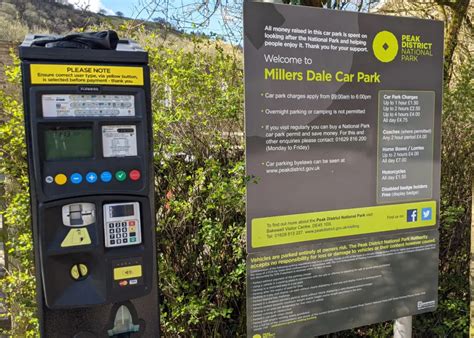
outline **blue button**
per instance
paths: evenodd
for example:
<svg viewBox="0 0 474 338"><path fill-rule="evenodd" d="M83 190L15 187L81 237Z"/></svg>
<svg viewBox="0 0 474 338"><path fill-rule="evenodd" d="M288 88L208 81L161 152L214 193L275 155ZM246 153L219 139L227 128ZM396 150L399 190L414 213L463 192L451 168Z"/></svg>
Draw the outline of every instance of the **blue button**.
<svg viewBox="0 0 474 338"><path fill-rule="evenodd" d="M77 173L73 173L70 177L71 183L76 184L80 184L82 182L83 178L81 174Z"/></svg>
<svg viewBox="0 0 474 338"><path fill-rule="evenodd" d="M97 174L94 172L91 172L87 173L85 177L86 177L86 181L89 183L95 183L97 180Z"/></svg>
<svg viewBox="0 0 474 338"><path fill-rule="evenodd" d="M103 171L100 176L101 181L106 182L106 183L111 181L112 179L112 173L108 171Z"/></svg>

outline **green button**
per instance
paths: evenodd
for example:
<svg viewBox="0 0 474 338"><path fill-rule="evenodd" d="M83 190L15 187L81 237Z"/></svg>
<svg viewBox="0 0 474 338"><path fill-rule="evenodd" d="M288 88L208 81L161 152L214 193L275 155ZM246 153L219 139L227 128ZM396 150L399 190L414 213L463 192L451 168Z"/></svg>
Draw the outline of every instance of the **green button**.
<svg viewBox="0 0 474 338"><path fill-rule="evenodd" d="M121 170L115 173L115 177L118 181L122 181L126 180L126 178L127 176L125 171Z"/></svg>

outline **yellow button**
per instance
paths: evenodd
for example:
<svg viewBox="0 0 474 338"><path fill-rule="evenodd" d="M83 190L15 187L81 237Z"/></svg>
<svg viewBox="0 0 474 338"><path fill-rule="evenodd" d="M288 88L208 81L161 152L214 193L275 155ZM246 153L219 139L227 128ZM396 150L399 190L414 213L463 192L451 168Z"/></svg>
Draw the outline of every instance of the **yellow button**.
<svg viewBox="0 0 474 338"><path fill-rule="evenodd" d="M114 280L119 280L132 278L141 277L142 275L142 266L140 265L133 265L135 266L130 266L124 267L114 268Z"/></svg>
<svg viewBox="0 0 474 338"><path fill-rule="evenodd" d="M54 179L56 184L59 185L64 185L67 181L67 176L63 174L57 174Z"/></svg>
<svg viewBox="0 0 474 338"><path fill-rule="evenodd" d="M129 228L129 232L136 232L136 226L130 226Z"/></svg>

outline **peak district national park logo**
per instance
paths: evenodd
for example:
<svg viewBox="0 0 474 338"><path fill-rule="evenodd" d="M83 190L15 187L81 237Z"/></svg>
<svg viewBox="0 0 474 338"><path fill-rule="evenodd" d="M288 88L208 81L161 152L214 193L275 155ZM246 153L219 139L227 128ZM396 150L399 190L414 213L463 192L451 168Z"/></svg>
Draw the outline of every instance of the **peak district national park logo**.
<svg viewBox="0 0 474 338"><path fill-rule="evenodd" d="M390 62L394 60L398 53L399 47L398 41L395 35L388 31L382 31L377 33L374 39L372 44L374 56L380 61L386 63Z"/></svg>

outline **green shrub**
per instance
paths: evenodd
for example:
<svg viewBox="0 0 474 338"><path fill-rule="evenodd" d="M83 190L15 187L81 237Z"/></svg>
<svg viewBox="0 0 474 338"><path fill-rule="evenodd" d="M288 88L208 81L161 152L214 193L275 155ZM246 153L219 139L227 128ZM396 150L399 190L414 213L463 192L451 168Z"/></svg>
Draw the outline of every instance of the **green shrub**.
<svg viewBox="0 0 474 338"><path fill-rule="evenodd" d="M9 267L6 277L0 280L0 289L6 294L5 306L8 311L6 315L10 317L12 322L12 329L9 333L15 337L25 336L30 337L37 337L38 323L36 316L36 300L33 253L33 244L30 223L30 212L26 155L23 112L18 89L9 94L0 91L0 119L5 121L0 127L0 172L7 177L5 193L3 197L3 211L6 227L8 231L8 239L5 243L9 258ZM15 58L13 66L7 68L6 74L8 81L19 89L20 85L19 60Z"/></svg>
<svg viewBox="0 0 474 338"><path fill-rule="evenodd" d="M202 49L208 49L211 43L194 40L190 51L174 50L163 47L150 48L150 65L152 70L155 155L156 195L159 265L163 302L161 312L162 327L166 336L228 337L245 334L245 207L244 203L245 185L242 139L242 115L243 104L242 71L240 65L217 44L213 53L204 53Z"/></svg>
<svg viewBox="0 0 474 338"><path fill-rule="evenodd" d="M165 336L196 337L214 337L245 336L245 183L243 140L243 99L242 70L239 52L221 48L219 43L190 39L186 49L175 50L156 44L157 36L150 34L146 37L142 29L137 29L135 35L150 53L153 111L154 155L157 225L158 266L160 275L162 329ZM438 311L414 317L414 334L422 336L466 336L468 331L468 285L470 189L473 157L473 62L464 67L461 79L456 86L445 90L443 121L440 277L440 303ZM0 287L6 294L6 305L13 322L12 336L37 336L38 323L35 314L35 283L29 215L28 189L22 108L19 96L19 72L17 63L6 73L17 89L10 94L0 93L0 116L5 122L0 128L0 172L8 176L4 201L5 218L9 235L8 250L12 262L6 279L0 280ZM389 336L392 330L391 322L346 331L330 336Z"/></svg>
<svg viewBox="0 0 474 338"><path fill-rule="evenodd" d="M473 179L474 143L474 59L470 58L461 69L458 82L451 88L445 88L444 94L442 128L442 159L441 182L440 262L439 289L439 305L437 311L416 317L414 324L414 332L420 334L454 337L469 336L469 270L470 250L471 184Z"/></svg>

